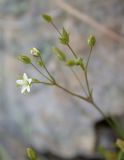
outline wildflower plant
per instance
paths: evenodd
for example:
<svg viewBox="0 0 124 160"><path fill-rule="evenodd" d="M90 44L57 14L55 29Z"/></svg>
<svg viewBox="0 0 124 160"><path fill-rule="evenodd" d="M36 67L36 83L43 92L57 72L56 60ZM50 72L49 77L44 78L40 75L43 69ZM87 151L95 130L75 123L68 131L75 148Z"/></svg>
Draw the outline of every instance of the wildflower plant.
<svg viewBox="0 0 124 160"><path fill-rule="evenodd" d="M30 54L37 62L36 66L31 59L30 56L24 55L19 55L18 60L27 65L29 65L33 67L45 80L46 81L42 81L37 79L32 78L28 78L26 73L23 74L23 79L19 80L16 81L17 85L21 86L22 88L21 93L30 92L30 89L32 85L36 83L50 86L54 86L64 91L72 96L76 97L90 104L105 118L107 122L110 126L115 132L120 139L124 140L124 132L119 124L116 120L112 117L108 119L106 114L103 111L96 103L93 96L93 90L91 86L90 85L88 78L88 67L92 52L94 47L96 43L96 39L94 35L90 35L87 40L87 44L89 48L89 54L86 60L84 57L79 57L70 44L70 35L67 30L63 27L60 31L54 22L54 21L52 17L46 14L42 14L42 18L55 29L58 35L59 42L70 50L72 55L71 58L68 58L68 55L58 47L54 47L53 46L52 51L58 59L60 61L69 68L74 75L81 87L83 92L83 95L79 94L68 89L61 85L56 79L49 71L43 59L42 53L39 49L35 48L30 49ZM75 73L74 67L79 67L83 74L85 79L86 86L85 87L80 78L76 71ZM33 154L33 151L28 149L28 156L31 160L36 160L30 158ZM121 144L117 140L117 142L118 148L119 147L123 145L118 145L119 144ZM119 149L123 152L123 146ZM120 160L122 159L117 159Z"/></svg>

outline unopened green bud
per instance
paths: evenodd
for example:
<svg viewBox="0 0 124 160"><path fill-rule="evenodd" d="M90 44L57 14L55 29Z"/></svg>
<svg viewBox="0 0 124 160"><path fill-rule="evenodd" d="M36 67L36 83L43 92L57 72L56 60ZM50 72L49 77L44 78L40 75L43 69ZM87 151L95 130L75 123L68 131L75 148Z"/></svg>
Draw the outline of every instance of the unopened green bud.
<svg viewBox="0 0 124 160"><path fill-rule="evenodd" d="M52 53L56 53L55 54L58 58L59 60L63 61L67 60L66 59L65 53L58 48L54 47L53 47L52 51L54 52Z"/></svg>
<svg viewBox="0 0 124 160"><path fill-rule="evenodd" d="M32 81L32 83L39 83L41 82L37 79L33 78Z"/></svg>
<svg viewBox="0 0 124 160"><path fill-rule="evenodd" d="M61 43L62 44L66 45L69 44L69 34L63 27L62 32L62 33L60 37L59 38L59 39Z"/></svg>
<svg viewBox="0 0 124 160"><path fill-rule="evenodd" d="M27 148L27 155L30 160L37 160L37 156L36 153L33 149L29 148Z"/></svg>
<svg viewBox="0 0 124 160"><path fill-rule="evenodd" d="M87 42L89 46L90 47L94 47L95 43L96 43L96 39L95 36L91 35L88 37L88 38Z"/></svg>
<svg viewBox="0 0 124 160"><path fill-rule="evenodd" d="M35 57L39 57L41 54L40 50L39 50L36 48L32 48L30 51L32 56L33 55Z"/></svg>
<svg viewBox="0 0 124 160"><path fill-rule="evenodd" d="M40 61L37 62L37 63L40 67L44 67L44 62L40 60Z"/></svg>
<svg viewBox="0 0 124 160"><path fill-rule="evenodd" d="M72 60L68 60L66 63L67 66L72 67L76 65L75 60L71 59Z"/></svg>
<svg viewBox="0 0 124 160"><path fill-rule="evenodd" d="M83 59L81 58L79 58L75 60L75 64L78 65L82 65L83 63Z"/></svg>
<svg viewBox="0 0 124 160"><path fill-rule="evenodd" d="M79 59L75 59L75 65L80 66L83 68L84 71L85 66L84 68L84 63L82 58L77 58Z"/></svg>
<svg viewBox="0 0 124 160"><path fill-rule="evenodd" d="M18 60L25 64L30 64L31 63L31 59L27 56L23 55L19 55L21 56L18 56Z"/></svg>
<svg viewBox="0 0 124 160"><path fill-rule="evenodd" d="M52 21L52 17L47 14L43 14L42 16L45 21L49 23L53 22Z"/></svg>

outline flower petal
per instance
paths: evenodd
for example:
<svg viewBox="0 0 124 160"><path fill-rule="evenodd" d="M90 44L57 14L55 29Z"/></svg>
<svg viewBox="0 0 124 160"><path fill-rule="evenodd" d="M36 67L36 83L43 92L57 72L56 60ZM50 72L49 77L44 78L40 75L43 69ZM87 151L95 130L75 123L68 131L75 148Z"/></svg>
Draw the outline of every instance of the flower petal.
<svg viewBox="0 0 124 160"><path fill-rule="evenodd" d="M30 85L32 81L32 80L30 77L28 80L27 80Z"/></svg>
<svg viewBox="0 0 124 160"><path fill-rule="evenodd" d="M24 85L24 81L22 80L18 80L15 82L19 85Z"/></svg>
<svg viewBox="0 0 124 160"><path fill-rule="evenodd" d="M26 73L23 74L23 78L26 82L28 79L28 77Z"/></svg>
<svg viewBox="0 0 124 160"><path fill-rule="evenodd" d="M26 90L27 88L27 92L30 92L30 86L27 86Z"/></svg>
<svg viewBox="0 0 124 160"><path fill-rule="evenodd" d="M22 94L26 92L27 88L27 86L22 86L21 92Z"/></svg>

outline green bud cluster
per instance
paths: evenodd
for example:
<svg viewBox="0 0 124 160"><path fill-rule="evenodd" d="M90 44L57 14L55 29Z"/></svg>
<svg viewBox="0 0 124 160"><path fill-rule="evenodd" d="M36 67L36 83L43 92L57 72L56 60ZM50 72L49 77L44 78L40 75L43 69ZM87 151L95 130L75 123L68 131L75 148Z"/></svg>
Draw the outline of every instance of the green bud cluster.
<svg viewBox="0 0 124 160"><path fill-rule="evenodd" d="M63 27L61 35L59 38L61 44L65 45L69 44L69 34Z"/></svg>
<svg viewBox="0 0 124 160"><path fill-rule="evenodd" d="M79 59L71 59L66 62L66 65L70 67L77 66L84 66L83 61L83 59L81 58L77 58Z"/></svg>

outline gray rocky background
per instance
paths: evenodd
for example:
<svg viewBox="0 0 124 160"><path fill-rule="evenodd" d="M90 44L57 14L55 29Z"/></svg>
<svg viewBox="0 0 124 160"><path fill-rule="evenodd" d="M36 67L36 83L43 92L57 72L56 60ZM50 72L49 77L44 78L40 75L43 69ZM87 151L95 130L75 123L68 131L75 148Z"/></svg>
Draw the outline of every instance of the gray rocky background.
<svg viewBox="0 0 124 160"><path fill-rule="evenodd" d="M43 52L43 56L50 70L64 86L81 93L80 87L70 71L61 65L51 53L51 46L58 44L57 35L53 28L44 22L41 18L41 13L48 12L52 14L55 19L55 21L60 29L63 25L71 32L71 43L74 49L78 52L80 56L87 57L89 51L86 43L86 39L91 32L97 37L97 43L93 51L92 59L89 68L89 78L94 90L94 96L96 101L106 114L121 115L123 116L124 110L124 43L115 41L106 35L75 18L59 8L54 0L0 0L0 82L0 160L20 160L25 159L25 148L30 145L42 152L43 151L48 150L58 155L66 157L71 157L77 154L84 154L93 155L95 146L96 136L93 124L102 118L97 111L86 103L70 96L55 88L51 88L40 85L32 87L32 90L30 94L25 96L20 94L20 90L16 88L15 82L19 75L25 72L35 77L39 76L32 68L22 65L16 60L16 56L21 53L25 53L29 54L29 49L33 47L39 47ZM123 37L124 33L124 0L109 0L105 1L99 0L68 0L67 2L75 7L82 12L89 15L100 23L115 31L119 35ZM77 71L79 75L81 75L80 71ZM66 47L64 51L68 51Z"/></svg>

